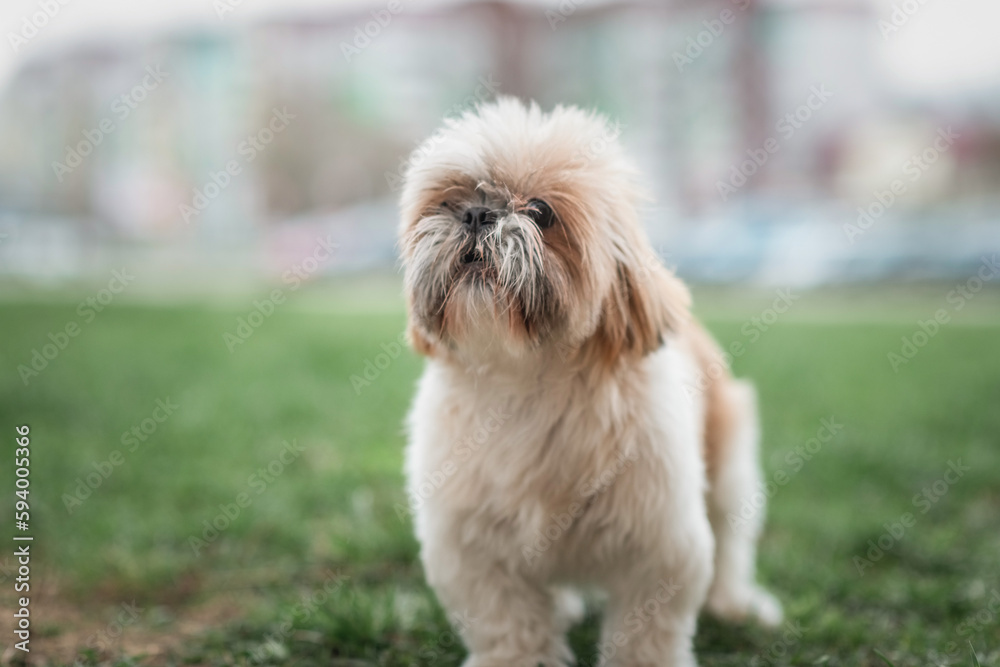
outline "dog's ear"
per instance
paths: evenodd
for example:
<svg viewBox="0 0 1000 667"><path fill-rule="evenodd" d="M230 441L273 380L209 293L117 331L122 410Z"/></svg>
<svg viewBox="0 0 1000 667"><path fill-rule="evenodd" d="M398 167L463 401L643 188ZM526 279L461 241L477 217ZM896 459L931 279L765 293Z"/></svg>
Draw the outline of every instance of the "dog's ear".
<svg viewBox="0 0 1000 667"><path fill-rule="evenodd" d="M430 357L435 356L435 350L433 345L430 341L419 329L415 324L411 323L408 327L408 338L411 346L418 354Z"/></svg>
<svg viewBox="0 0 1000 667"><path fill-rule="evenodd" d="M690 304L690 294L682 282L666 269L651 252L644 262L631 257L616 260L616 272L611 289L604 301L596 339L603 358L610 362L624 355L645 355L661 347L668 332L678 330L688 316Z"/></svg>

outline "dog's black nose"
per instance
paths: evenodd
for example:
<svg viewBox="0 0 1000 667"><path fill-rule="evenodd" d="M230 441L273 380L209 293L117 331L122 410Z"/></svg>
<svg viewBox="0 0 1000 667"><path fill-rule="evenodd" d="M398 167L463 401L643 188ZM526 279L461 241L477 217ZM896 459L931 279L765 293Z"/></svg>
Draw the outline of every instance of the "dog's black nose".
<svg viewBox="0 0 1000 667"><path fill-rule="evenodd" d="M471 226L474 234L482 227L495 222L495 215L488 207L471 207L465 211L462 220L463 224Z"/></svg>

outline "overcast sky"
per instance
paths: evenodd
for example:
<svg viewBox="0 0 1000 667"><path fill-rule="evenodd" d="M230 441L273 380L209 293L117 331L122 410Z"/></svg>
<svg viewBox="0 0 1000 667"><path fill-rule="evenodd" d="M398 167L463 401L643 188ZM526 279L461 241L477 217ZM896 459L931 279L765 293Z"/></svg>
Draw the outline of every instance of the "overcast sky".
<svg viewBox="0 0 1000 667"><path fill-rule="evenodd" d="M267 15L309 12L333 6L348 8L385 7L386 0L0 0L0 30L4 43L0 48L0 87L22 59L46 50L63 48L82 38L112 38L116 35L133 37L186 24L220 25L257 20ZM874 4L878 18L890 19L894 5L920 7L897 31L888 33L882 41L882 62L899 84L915 93L946 94L971 93L1000 87L1000 40L996 33L1000 20L1000 0L861 0ZM13 44L11 35L21 35L25 19L39 13L42 6L59 7L58 12L31 38L20 44ZM225 1L237 6L222 19L218 17L215 5ZM770 0L776 4L808 3L816 0ZM416 5L416 0L404 0L404 7ZM425 7L433 2L421 0L418 6ZM826 5L839 0L822 0Z"/></svg>

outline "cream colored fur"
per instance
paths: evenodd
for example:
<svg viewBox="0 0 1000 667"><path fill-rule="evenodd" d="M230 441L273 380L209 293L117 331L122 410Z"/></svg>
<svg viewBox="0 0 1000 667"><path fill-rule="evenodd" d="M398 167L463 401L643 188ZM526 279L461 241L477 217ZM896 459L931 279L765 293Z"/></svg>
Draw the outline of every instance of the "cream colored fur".
<svg viewBox="0 0 1000 667"><path fill-rule="evenodd" d="M406 470L410 500L427 579L447 611L471 619L462 635L470 654L465 667L528 667L572 664L564 632L583 612L574 590L597 589L607 596L600 650L604 663L623 667L696 665L692 644L698 612L706 603L718 615L738 620L753 616L770 625L781 621L780 605L754 583L754 556L759 524L731 528L726 520L758 486L756 407L752 387L724 375L706 386L706 364L714 348L688 314L687 290L658 263L639 225L633 174L609 125L600 117L560 106L549 115L509 98L451 121L418 152L423 159L410 170L403 194L401 240L414 346L429 358L410 415ZM476 235L461 218L471 205L496 210L496 222ZM558 218L550 229L539 229L529 216L532 199L548 201ZM463 261L473 247L482 261ZM714 456L709 480L705 461Z"/></svg>

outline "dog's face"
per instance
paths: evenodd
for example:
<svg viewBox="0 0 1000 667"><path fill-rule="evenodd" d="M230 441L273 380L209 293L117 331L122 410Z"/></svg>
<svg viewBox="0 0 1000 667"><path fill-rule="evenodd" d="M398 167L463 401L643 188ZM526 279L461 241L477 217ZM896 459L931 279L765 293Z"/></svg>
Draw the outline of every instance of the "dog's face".
<svg viewBox="0 0 1000 667"><path fill-rule="evenodd" d="M535 351L554 353L592 349L610 361L630 352L645 353L659 346L663 335L686 306L686 292L657 262L637 220L633 173L619 149L615 131L604 119L573 108L558 107L549 115L507 97L449 122L418 149L411 161L402 196L401 242L413 342L418 351L431 355L458 351L468 358L480 351L519 356Z"/></svg>

